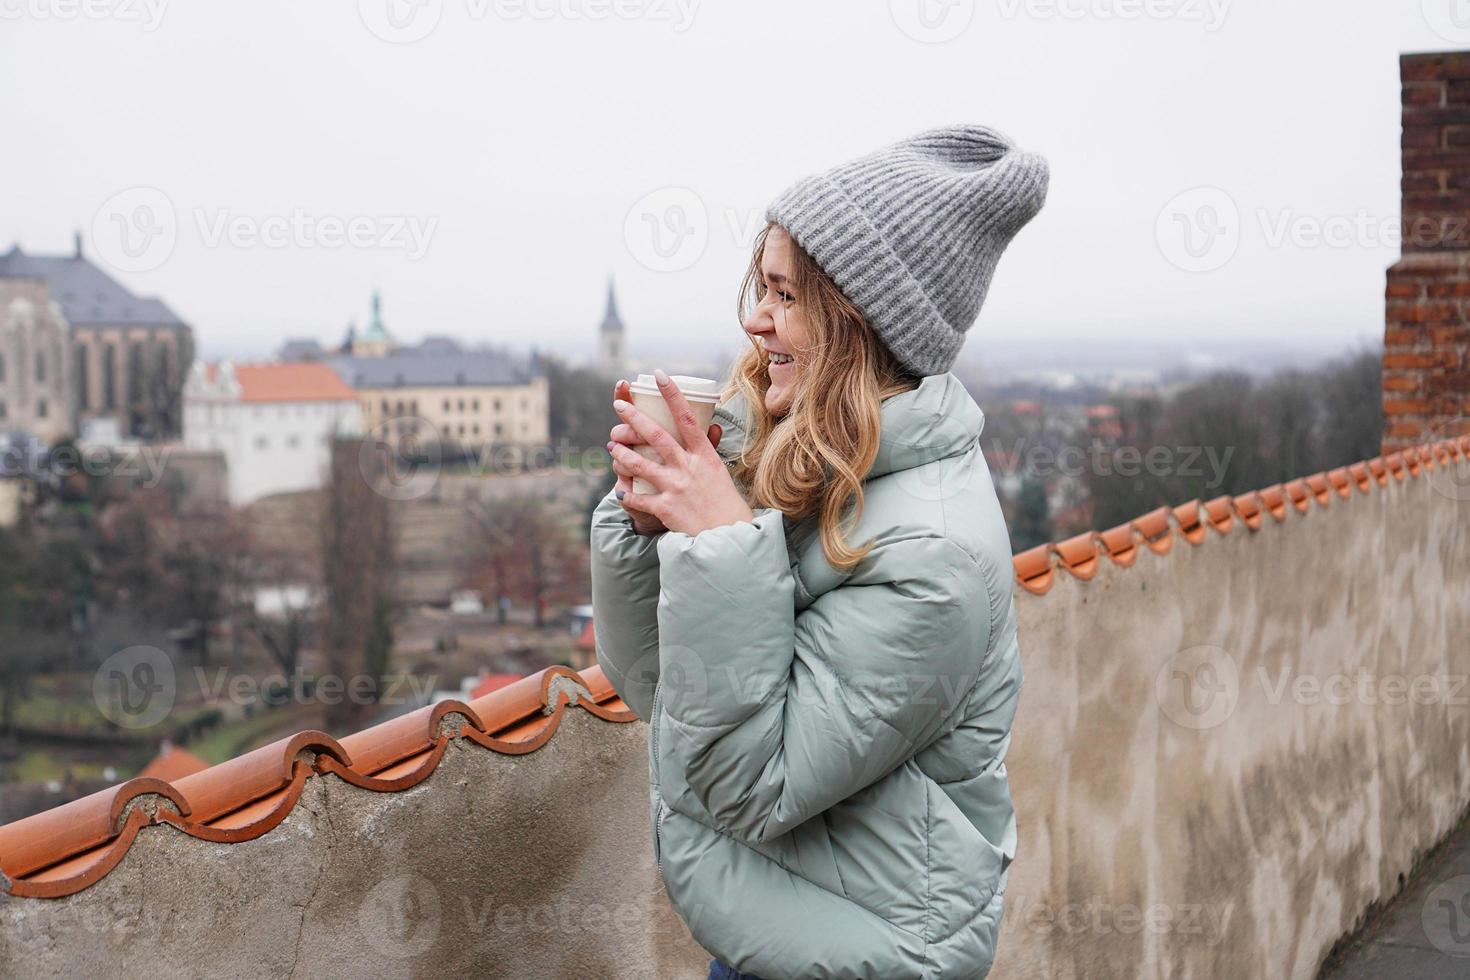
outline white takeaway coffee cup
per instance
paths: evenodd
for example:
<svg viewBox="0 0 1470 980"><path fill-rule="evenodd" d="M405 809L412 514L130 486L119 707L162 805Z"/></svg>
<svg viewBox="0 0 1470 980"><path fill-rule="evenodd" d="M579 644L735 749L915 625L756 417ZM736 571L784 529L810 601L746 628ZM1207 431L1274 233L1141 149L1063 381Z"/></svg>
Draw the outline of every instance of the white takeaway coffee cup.
<svg viewBox="0 0 1470 980"><path fill-rule="evenodd" d="M641 374L629 386L632 402L637 408L678 440L677 428L671 411L652 374ZM680 375L673 375L671 380L683 395L696 415L701 433L707 432L719 399L719 381ZM662 462L661 456L652 448L644 444L631 447L639 454L656 463ZM632 492L647 494L656 492L656 487L644 480L635 477L632 482Z"/></svg>

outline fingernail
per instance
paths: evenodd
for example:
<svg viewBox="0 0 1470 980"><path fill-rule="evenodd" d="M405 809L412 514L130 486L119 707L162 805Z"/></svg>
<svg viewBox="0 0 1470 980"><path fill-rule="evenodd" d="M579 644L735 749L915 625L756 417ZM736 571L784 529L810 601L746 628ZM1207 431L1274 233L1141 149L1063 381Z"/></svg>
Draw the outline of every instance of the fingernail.
<svg viewBox="0 0 1470 980"><path fill-rule="evenodd" d="M623 412L632 407L630 403L621 399L618 399L613 402L614 409L619 412Z"/></svg>
<svg viewBox="0 0 1470 980"><path fill-rule="evenodd" d="M660 384L665 384L669 383L669 376L661 369L655 369L654 374L656 381Z"/></svg>
<svg viewBox="0 0 1470 980"><path fill-rule="evenodd" d="M606 444L607 450L612 451L614 448L614 442L610 440Z"/></svg>
<svg viewBox="0 0 1470 980"><path fill-rule="evenodd" d="M622 490L616 490L615 495L616 499L620 501L624 499L626 491Z"/></svg>

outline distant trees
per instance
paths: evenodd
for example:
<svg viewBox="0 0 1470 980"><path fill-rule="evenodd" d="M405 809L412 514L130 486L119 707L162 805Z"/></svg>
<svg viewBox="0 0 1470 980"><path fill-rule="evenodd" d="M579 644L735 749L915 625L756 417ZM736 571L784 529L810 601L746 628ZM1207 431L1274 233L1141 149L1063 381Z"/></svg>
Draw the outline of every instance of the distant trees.
<svg viewBox="0 0 1470 980"><path fill-rule="evenodd" d="M1115 400L1123 433L1117 445L1107 447L1109 458L1116 463L1125 449L1143 465L1090 467L1088 480L1094 506L1093 526L1102 529L1120 524L1160 505L1176 505L1188 499L1240 494L1377 455L1382 434L1380 354L1365 352L1338 359L1312 371L1290 370L1259 380L1237 372L1218 373L1181 389L1171 397ZM1149 451L1155 451L1158 465L1147 464Z"/></svg>
<svg viewBox="0 0 1470 980"><path fill-rule="evenodd" d="M577 602L585 596L588 588L585 525L572 526L564 515L543 501L526 495L471 503L470 512L482 532L472 576L491 597L505 595L532 603L537 627L545 624L547 606L552 602Z"/></svg>
<svg viewBox="0 0 1470 980"><path fill-rule="evenodd" d="M608 431L616 421L611 409L614 383L619 379L588 368L572 368L558 358L550 357L544 362L548 386L548 418L551 441L559 444L564 438L576 450L603 446L607 442Z"/></svg>

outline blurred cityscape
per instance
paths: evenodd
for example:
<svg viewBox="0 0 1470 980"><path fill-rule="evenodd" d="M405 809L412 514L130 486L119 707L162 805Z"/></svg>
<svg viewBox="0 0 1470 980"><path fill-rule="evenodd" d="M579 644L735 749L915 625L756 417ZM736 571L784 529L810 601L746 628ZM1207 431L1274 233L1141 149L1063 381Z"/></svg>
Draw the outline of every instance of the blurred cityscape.
<svg viewBox="0 0 1470 980"><path fill-rule="evenodd" d="M590 512L611 482L604 447L614 379L655 366L632 364L613 283L607 283L603 318L586 326L586 355L577 361L518 347L512 329L490 342L429 334L374 291L359 321L285 343L269 362L211 360L166 297L138 297L93 261L78 234L71 255L32 255L16 245L0 258L0 696L0 824L140 774L186 774L307 728L342 735L443 698L478 696L553 663L585 668L593 662L585 533ZM1184 500L1246 490L1373 456L1381 435L1380 351L1320 351L1260 343L1001 342L978 337L956 371L988 413L984 444L1018 551ZM166 717L145 719L116 702L172 670ZM728 356L659 366L723 379Z"/></svg>

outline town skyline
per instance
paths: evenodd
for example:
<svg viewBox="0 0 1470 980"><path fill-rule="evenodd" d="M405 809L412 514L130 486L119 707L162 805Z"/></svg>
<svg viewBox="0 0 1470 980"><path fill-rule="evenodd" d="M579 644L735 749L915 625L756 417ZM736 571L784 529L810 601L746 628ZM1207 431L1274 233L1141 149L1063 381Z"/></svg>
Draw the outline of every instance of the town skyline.
<svg viewBox="0 0 1470 980"><path fill-rule="evenodd" d="M975 333L995 338L1296 336L1337 348L1376 334L1384 269L1396 253L1398 159L1393 152L1397 52L1451 48L1457 40L1415 3L1358 10L1360 28L1324 44L1301 45L1341 10L1322 1L1269 11L1248 4L1166 5L1145 17L1065 17L1021 1L997 6L958 4L954 37L928 35L883 3L868 11L691 8L692 21L562 18L555 33L538 18L474 17L452 5L423 39L383 38L360 10L268 6L228 30L171 7L156 24L96 23L96 30L20 17L7 28L0 80L38 90L6 126L16 144L51 148L12 160L11 178L28 192L13 202L3 240L42 255L68 251L76 227L98 253L97 229L115 235L149 215L169 231L171 249L118 276L135 293L169 297L211 355L264 356L288 337L339 331L375 285L390 299L407 337L440 332L474 342L534 335L543 350L575 351L595 329L606 275L616 276L633 354L664 349L693 355L737 346L734 295L767 201L799 176L927 126L963 120L991 124L1052 161L1051 199L1035 230L1006 254ZM752 95L778 76L782 93L823 93L827 74L770 44L770 22L799 33L820 24L827 46L886 68L850 79L851 91L814 113L751 116ZM247 52L269 43L292 71L261 75ZM1203 266L1191 254L1218 218L1233 220ZM923 101L893 97L896 76L926 91ZM425 92L522 93L461 102ZM107 146L109 167L94 166L89 148ZM1222 64L1253 64L1252 73L1217 71ZM1069 65L1069 72L1035 72L1046 62Z"/></svg>

